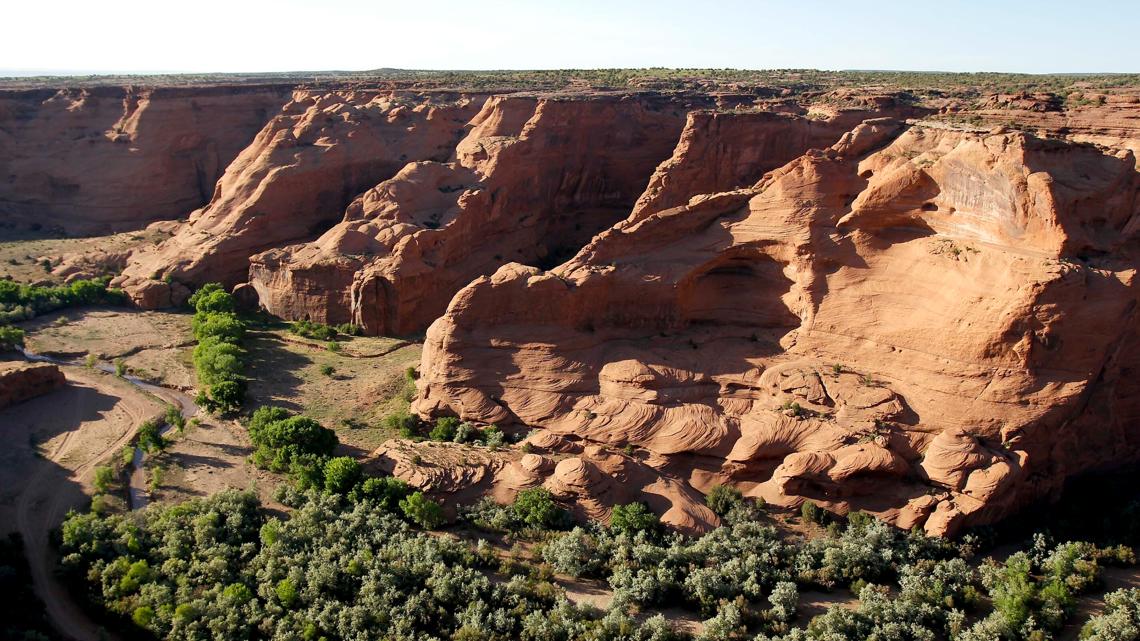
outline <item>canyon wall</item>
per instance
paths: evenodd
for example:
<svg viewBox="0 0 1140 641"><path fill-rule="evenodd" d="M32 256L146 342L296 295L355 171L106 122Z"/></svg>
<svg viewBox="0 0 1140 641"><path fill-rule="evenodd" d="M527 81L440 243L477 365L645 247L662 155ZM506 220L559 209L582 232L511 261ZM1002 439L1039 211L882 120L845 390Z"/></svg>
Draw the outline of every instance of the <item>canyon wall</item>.
<svg viewBox="0 0 1140 641"><path fill-rule="evenodd" d="M725 189L748 184L812 147L825 147L866 117L888 113L912 113L912 108L887 104L882 111L844 110L814 118L760 111L719 112L701 109L708 102L693 98L647 94L576 97L499 96L488 101L449 163L416 163L354 200L343 221L313 243L269 251L253 258L249 278L264 308L279 316L335 324L353 322L369 333L400 334L421 331L443 312L452 295L474 278L490 274L509 261L550 267L568 259L595 234L627 216L632 206L636 215L687 201L699 186Z"/></svg>
<svg viewBox="0 0 1140 641"><path fill-rule="evenodd" d="M492 97L470 122L468 135L456 145L451 161L410 163L395 176L364 193L349 206L344 220L312 244L269 251L253 258L250 276L261 302L270 312L288 318L308 318L330 323L354 322L370 333L399 334L421 331L442 312L452 295L467 283L509 261L554 265L571 256L595 234L626 216L655 166L668 156L682 128L691 98L618 95L569 98L526 96Z"/></svg>
<svg viewBox="0 0 1140 641"><path fill-rule="evenodd" d="M291 85L247 87L144 88L122 87L0 91L0 215L5 222L85 234L99 234L114 230L137 229L154 220L181 218L208 201L222 172L289 97Z"/></svg>
<svg viewBox="0 0 1140 641"><path fill-rule="evenodd" d="M192 213L189 221L174 236L157 247L134 254L117 282L140 307L151 308L175 305L188 295L188 287L219 281L229 288L247 279L250 255L273 247L315 238L338 221L355 195L392 175L408 161L446 159L465 130L464 125L481 107L481 97L448 92L424 93L393 91L338 91L298 90L277 116L267 122L253 141L226 170L205 207Z"/></svg>
<svg viewBox="0 0 1140 641"><path fill-rule="evenodd" d="M549 271L513 263L464 287L428 331L415 409L424 416L457 415L462 419L535 428L536 451L580 442L635 447L663 477L703 490L725 482L776 504L795 505L808 498L841 511L864 508L907 529L919 524L934 535L993 520L1058 487L1069 474L1135 459L1140 449L1136 384L1128 374L1138 360L1135 272L1140 180L1133 153L1003 131L982 133L886 120L867 121L826 151L810 151L747 188L672 200L683 205L636 215L599 235L572 260Z"/></svg>

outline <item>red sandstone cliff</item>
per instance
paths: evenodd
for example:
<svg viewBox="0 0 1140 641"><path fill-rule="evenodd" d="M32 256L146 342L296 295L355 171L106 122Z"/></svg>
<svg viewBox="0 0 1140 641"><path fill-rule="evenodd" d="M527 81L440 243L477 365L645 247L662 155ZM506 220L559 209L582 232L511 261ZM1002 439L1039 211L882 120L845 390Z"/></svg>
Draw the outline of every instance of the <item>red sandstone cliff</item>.
<svg viewBox="0 0 1140 641"><path fill-rule="evenodd" d="M308 318L330 323L355 322L370 333L400 334L420 331L441 314L452 294L472 279L510 261L555 265L571 255L595 234L625 217L655 166L669 155L681 130L691 99L656 96L600 96L570 98L521 96L493 97L471 121L469 134L456 146L452 161L411 163L393 177L361 195L349 207L344 220L312 244L269 251L253 258L249 277L264 307L285 318Z"/></svg>
<svg viewBox="0 0 1140 641"><path fill-rule="evenodd" d="M187 293L186 287L216 280L230 286L246 281L250 255L266 249L313 238L341 219L345 206L360 192L393 174L409 160L445 160L464 131L463 126L481 106L481 101L460 94L359 91L298 91L280 113L266 124L254 140L226 170L207 206L191 215L190 221L172 238L156 248L133 255L118 282L138 305L151 308L172 305Z"/></svg>
<svg viewBox="0 0 1140 641"><path fill-rule="evenodd" d="M889 102L879 111L844 109L811 117L750 111L726 112L690 111L682 130L681 117L692 101L654 96L598 96L573 99L508 97L489 100L449 163L416 163L356 199L342 222L311 244L272 250L253 258L249 277L264 307L281 317L333 323L354 322L371 334L419 332L441 314L453 294L473 279L511 261L552 266L569 257L593 235L625 217L639 192L633 214L637 216L685 202L697 192L746 186L810 148L829 146L861 119L883 113L909 114L915 110Z"/></svg>
<svg viewBox="0 0 1140 641"><path fill-rule="evenodd" d="M221 173L288 98L290 86L247 87L148 88L102 87L83 89L0 91L0 217L9 222L64 229L74 233L105 233L109 230L137 229L154 220L179 218L207 202Z"/></svg>
<svg viewBox="0 0 1140 641"><path fill-rule="evenodd" d="M0 409L46 394L66 384L66 379L58 366L46 363L28 363L19 361L13 362L0 362Z"/></svg>
<svg viewBox="0 0 1140 641"><path fill-rule="evenodd" d="M772 502L794 504L808 497L841 509L866 508L906 528L917 524L938 535L997 518L1082 470L1135 458L1140 451L1137 385L1127 373L1139 359L1135 235L1140 223L1140 179L1132 153L1001 132L987 134L872 120L826 151L809 152L767 176L754 187L697 197L682 206L630 218L598 236L573 259L549 272L512 263L462 289L428 332L416 409L424 415L453 414L472 420L536 427L548 447L577 440L642 447L663 477L700 489L727 482Z"/></svg>

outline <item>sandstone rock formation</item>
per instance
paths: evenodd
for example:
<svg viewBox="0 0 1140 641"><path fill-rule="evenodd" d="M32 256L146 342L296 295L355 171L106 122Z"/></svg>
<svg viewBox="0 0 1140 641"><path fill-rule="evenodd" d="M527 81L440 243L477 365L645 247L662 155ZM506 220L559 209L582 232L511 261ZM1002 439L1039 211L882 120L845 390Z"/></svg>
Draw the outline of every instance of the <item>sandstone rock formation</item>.
<svg viewBox="0 0 1140 641"><path fill-rule="evenodd" d="M64 375L58 366L46 363L8 362L0 362L0 409L46 394L67 384Z"/></svg>
<svg viewBox="0 0 1140 641"><path fill-rule="evenodd" d="M682 130L680 116L692 101L648 95L576 98L514 96L489 99L450 163L414 163L355 200L342 222L312 244L269 251L253 258L249 277L264 307L281 317L333 323L353 322L370 333L397 334L420 331L441 314L453 294L477 276L488 275L507 261L552 266L571 256L594 235L626 216L636 197L635 216L684 203L701 188L719 190L751 185L762 175L814 147L827 147L865 117L880 113L863 109L839 109L807 117L758 111L690 111ZM909 113L914 110L889 103L882 108L892 113Z"/></svg>
<svg viewBox="0 0 1140 641"><path fill-rule="evenodd" d="M153 250L134 254L118 283L143 308L174 305L190 286L216 281L232 286L246 280L251 255L262 250L315 237L341 219L345 206L360 192L395 173L406 162L417 160L445 160L464 131L463 126L480 107L480 100L454 93L419 94L389 91L298 91L278 115L268 122L254 140L226 170L207 206L191 215L190 221L172 238Z"/></svg>
<svg viewBox="0 0 1140 641"><path fill-rule="evenodd" d="M357 198L348 209L345 220L312 244L270 251L252 259L251 280L267 310L287 318L307 318L331 323L354 322L370 333L399 334L420 331L441 314L451 295L474 277L493 272L499 265L513 260L553 266L570 256L596 233L625 217L654 167L669 154L681 130L689 100L650 95L609 95L568 98L553 96L503 96L491 98L470 123L470 132L456 147L452 162L416 162Z"/></svg>
<svg viewBox="0 0 1140 641"><path fill-rule="evenodd" d="M997 130L989 133L872 119L825 151L810 151L747 188L695 197L680 206L633 217L600 234L570 261L550 271L512 263L462 289L427 335L416 409L423 415L455 414L467 420L526 426L598 444L639 446L666 460L655 468L700 490L726 482L771 502L793 506L807 497L840 510L864 508L905 527L919 525L938 535L994 519L1055 488L1069 475L1140 454L1139 402L1130 371L1138 362L1135 236L1140 212L1140 178L1133 153Z"/></svg>
<svg viewBox="0 0 1140 641"><path fill-rule="evenodd" d="M388 441L372 454L372 460L379 470L403 479L416 488L447 500L449 507L470 502L482 495L490 496L500 503L510 503L522 489L541 486L547 488L558 501L570 508L572 515L581 520L590 519L608 523L614 506L641 500L662 515L662 520L679 531L691 534L704 531L710 524L719 522L717 516L704 505L703 497L683 480L654 467L666 463L665 459L651 455L643 459L609 450L597 445L582 445L546 432L532 441L532 451L524 454L516 449L491 451L484 447L446 443L415 443L399 440Z"/></svg>
<svg viewBox="0 0 1140 641"><path fill-rule="evenodd" d="M39 89L0 91L0 218L8 222L62 229L75 233L105 233L110 230L139 228L153 220L178 218L207 202L221 173L288 98L292 86L263 85L252 87L139 88L129 87L100 87L80 89Z"/></svg>

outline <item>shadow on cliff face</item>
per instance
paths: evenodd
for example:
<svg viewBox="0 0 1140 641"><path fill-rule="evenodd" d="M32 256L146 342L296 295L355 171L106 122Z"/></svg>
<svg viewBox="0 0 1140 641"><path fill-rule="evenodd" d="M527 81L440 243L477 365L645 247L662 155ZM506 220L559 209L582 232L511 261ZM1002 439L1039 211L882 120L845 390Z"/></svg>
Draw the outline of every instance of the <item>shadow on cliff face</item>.
<svg viewBox="0 0 1140 641"><path fill-rule="evenodd" d="M1140 544L1140 464L1133 464L1118 469L1088 473L1069 478L1057 496L1036 501L1009 516L997 525L974 528L970 531L980 537L984 545L991 546L1020 543L1030 539L1035 532L1043 532L1055 541L1080 540L1105 545L1123 544L1133 546Z"/></svg>

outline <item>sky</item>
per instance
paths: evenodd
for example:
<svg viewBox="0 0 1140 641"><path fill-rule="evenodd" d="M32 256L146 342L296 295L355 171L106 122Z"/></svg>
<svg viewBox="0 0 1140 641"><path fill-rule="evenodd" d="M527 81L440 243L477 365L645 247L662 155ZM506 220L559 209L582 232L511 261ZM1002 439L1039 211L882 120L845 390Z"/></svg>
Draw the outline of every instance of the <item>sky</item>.
<svg viewBox="0 0 1140 641"><path fill-rule="evenodd" d="M403 69L533 69L641 67L876 69L933 71L1076 72L1140 72L1140 0L926 0L862 2L813 0L750 1L531 0L401 1L359 0L42 0L5 2L0 14L0 73L224 72Z"/></svg>

